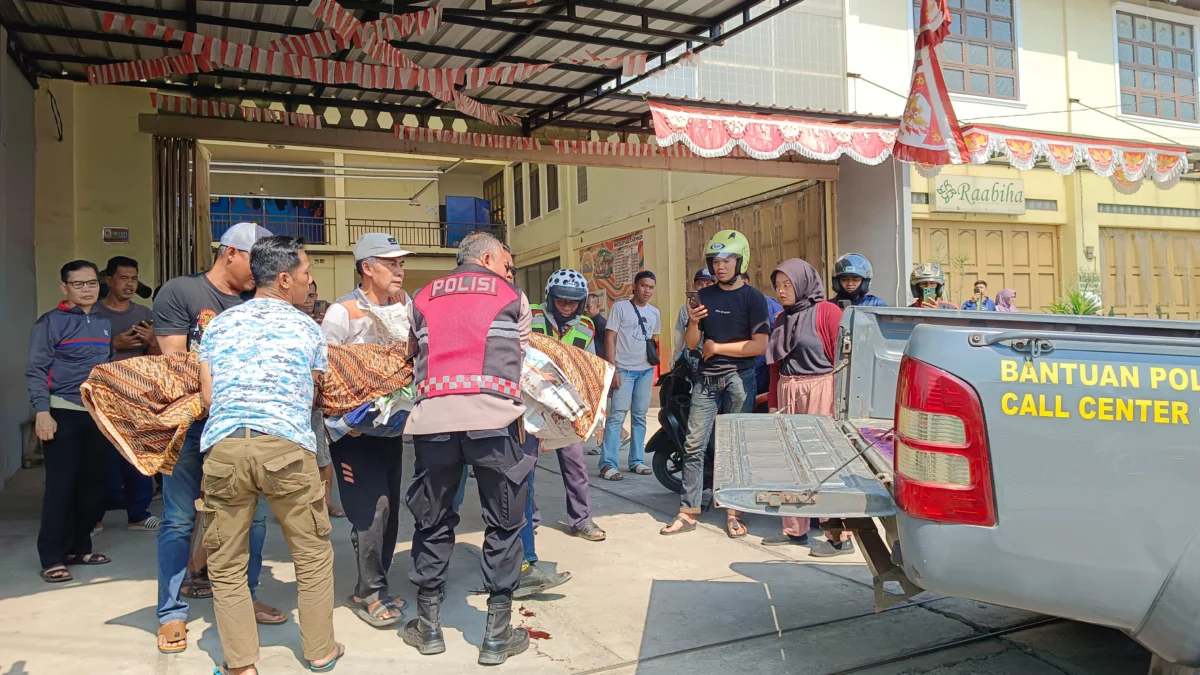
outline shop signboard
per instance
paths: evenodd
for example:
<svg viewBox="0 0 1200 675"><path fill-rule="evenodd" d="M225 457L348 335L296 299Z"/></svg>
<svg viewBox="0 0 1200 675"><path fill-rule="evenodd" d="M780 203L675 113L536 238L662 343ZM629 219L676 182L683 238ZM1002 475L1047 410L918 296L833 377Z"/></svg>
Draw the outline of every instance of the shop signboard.
<svg viewBox="0 0 1200 675"><path fill-rule="evenodd" d="M938 212L1022 215L1026 211L1023 180L1017 179L940 175L930 180L930 203L933 211Z"/></svg>
<svg viewBox="0 0 1200 675"><path fill-rule="evenodd" d="M587 279L590 291L598 293L607 311L614 302L631 298L633 290L633 277L644 268L643 234L639 231L618 238L607 240L579 250L580 270Z"/></svg>

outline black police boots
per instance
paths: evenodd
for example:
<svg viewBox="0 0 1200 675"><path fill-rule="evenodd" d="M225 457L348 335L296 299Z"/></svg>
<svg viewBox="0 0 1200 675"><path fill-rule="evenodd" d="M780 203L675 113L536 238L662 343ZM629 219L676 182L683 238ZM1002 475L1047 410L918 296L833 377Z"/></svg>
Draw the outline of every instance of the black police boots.
<svg viewBox="0 0 1200 675"><path fill-rule="evenodd" d="M440 589L431 591L420 589L417 596L418 618L410 621L405 627L403 634L403 639L405 643L418 649L421 654L426 655L440 654L446 651L446 647L442 631L440 617L440 604L444 596Z"/></svg>
<svg viewBox="0 0 1200 675"><path fill-rule="evenodd" d="M523 627L511 628L512 599L508 596L492 596L488 602L488 616L478 661L479 665L496 665L503 664L509 656L514 656L526 651L529 645L529 635Z"/></svg>

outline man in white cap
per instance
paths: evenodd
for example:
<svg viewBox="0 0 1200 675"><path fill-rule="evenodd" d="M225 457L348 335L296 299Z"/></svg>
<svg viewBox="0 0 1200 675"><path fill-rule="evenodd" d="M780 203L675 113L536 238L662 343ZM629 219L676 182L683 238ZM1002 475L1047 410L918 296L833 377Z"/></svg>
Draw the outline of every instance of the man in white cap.
<svg viewBox="0 0 1200 675"><path fill-rule="evenodd" d="M377 628L392 626L401 620L404 601L389 594L387 575L390 568L398 532L398 511L402 501L402 438L350 434L331 444L330 448L343 509L352 526L351 538L356 553L357 583L349 605L362 620ZM353 250L360 282L356 288L329 307L321 325L329 344L378 344L384 342L384 336L378 334L374 320L364 311L364 307L398 305L409 308L411 299L403 289L404 257L411 253L401 248L395 238L385 233L367 233L360 238ZM399 312L394 315L401 335L409 334L408 312Z"/></svg>
<svg viewBox="0 0 1200 675"><path fill-rule="evenodd" d="M205 328L217 315L253 297L255 285L250 266L250 251L256 241L273 233L253 223L243 222L232 226L222 235L214 264L208 272L171 279L162 286L155 300L153 328L163 354L198 350ZM158 537L158 649L164 653L179 653L187 648L186 627L189 605L181 599L191 551L196 517L195 501L201 496L202 462L200 439L204 424L198 421L190 427L173 472L163 477L163 515ZM248 576L257 622L267 624L284 623L287 617L279 611L257 601L256 592L262 565L262 549L266 534L266 502L260 502L250 532L250 549ZM213 594L206 578L194 576L186 596L194 598L208 598Z"/></svg>

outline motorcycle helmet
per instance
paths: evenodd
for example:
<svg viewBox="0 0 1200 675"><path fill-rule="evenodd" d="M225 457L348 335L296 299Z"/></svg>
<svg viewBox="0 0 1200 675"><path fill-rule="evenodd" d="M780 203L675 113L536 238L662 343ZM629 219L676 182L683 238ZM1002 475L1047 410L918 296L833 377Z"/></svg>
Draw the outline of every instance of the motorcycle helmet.
<svg viewBox="0 0 1200 675"><path fill-rule="evenodd" d="M927 262L919 265L910 275L910 290L915 298L920 298L921 294L919 286L920 283L932 281L937 283L937 297L941 299L945 283L945 275L939 264Z"/></svg>
<svg viewBox="0 0 1200 675"><path fill-rule="evenodd" d="M705 245L704 256L709 272L716 278L712 263L712 259L719 258L737 257L739 261L735 277L747 274L750 267L751 258L749 242L743 234L735 230L722 230L713 235Z"/></svg>
<svg viewBox="0 0 1200 675"><path fill-rule="evenodd" d="M872 278L872 267L869 259L859 253L849 253L839 257L835 262L831 287L836 294L842 294L843 290L840 281L841 276L856 276L861 278L862 282L856 294L865 295L869 293L869 289Z"/></svg>

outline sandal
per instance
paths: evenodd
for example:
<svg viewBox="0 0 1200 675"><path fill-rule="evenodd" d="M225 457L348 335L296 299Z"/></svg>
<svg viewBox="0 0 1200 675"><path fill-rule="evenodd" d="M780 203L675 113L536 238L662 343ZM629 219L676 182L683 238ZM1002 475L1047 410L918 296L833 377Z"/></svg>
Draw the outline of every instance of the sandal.
<svg viewBox="0 0 1200 675"><path fill-rule="evenodd" d="M63 564L57 564L41 571L41 576L44 581L48 583L62 583L72 581L73 577Z"/></svg>
<svg viewBox="0 0 1200 675"><path fill-rule="evenodd" d="M621 481L625 477L614 467L604 467L599 474L602 479L610 481Z"/></svg>
<svg viewBox="0 0 1200 675"><path fill-rule="evenodd" d="M729 538L734 539L745 537L748 533L747 529L737 516L727 517L726 532ZM734 533L738 531L741 533Z"/></svg>
<svg viewBox="0 0 1200 675"><path fill-rule="evenodd" d="M286 623L288 619L287 615L275 608L269 606L263 603L255 602L254 613L257 624L264 625L277 625ZM263 608L259 610L259 605ZM264 619L264 616L269 618Z"/></svg>
<svg viewBox="0 0 1200 675"><path fill-rule="evenodd" d="M97 553L91 553L80 556L76 555L67 555L65 565L102 565L110 563L112 560L103 554Z"/></svg>
<svg viewBox="0 0 1200 675"><path fill-rule="evenodd" d="M629 471L635 474L640 475L650 475L654 472L651 468L644 464L639 463L630 468Z"/></svg>
<svg viewBox="0 0 1200 675"><path fill-rule="evenodd" d="M368 603L350 596L347 600L348 605L360 619L372 626L378 628L386 628L394 625L401 621L403 617L402 610L394 605L387 599L373 603ZM374 603L374 610L369 608ZM384 616L391 612L392 616Z"/></svg>
<svg viewBox="0 0 1200 675"><path fill-rule="evenodd" d="M338 653L326 664L319 666L314 665L310 661L309 670L313 672L329 672L335 667L339 659L346 654L346 646L340 643L334 643Z"/></svg>
<svg viewBox="0 0 1200 675"><path fill-rule="evenodd" d="M339 519L343 519L347 517L347 516L344 510L338 507L330 506L328 509L328 513L331 518Z"/></svg>
<svg viewBox="0 0 1200 675"><path fill-rule="evenodd" d="M159 517L151 515L140 523L131 523L127 525L126 530L129 531L157 531L161 528L162 521Z"/></svg>
<svg viewBox="0 0 1200 675"><path fill-rule="evenodd" d="M694 531L698 525L696 521L689 521L680 516L676 516L669 524L660 530L660 534L664 536L671 536ZM671 528L675 526L676 522L681 523L681 528L672 530Z"/></svg>
<svg viewBox="0 0 1200 675"><path fill-rule="evenodd" d="M208 578L208 569L206 565L199 571L193 574L190 578L186 578L181 586L180 595L190 599L211 599L213 595L211 584Z"/></svg>
<svg viewBox="0 0 1200 675"><path fill-rule="evenodd" d="M158 638L165 638L167 643L183 643L174 645L165 645L160 642L158 646L159 653L168 654L173 654L182 652L187 649L187 644L186 637L187 629L185 623L181 620L174 620L161 625L157 632Z"/></svg>

